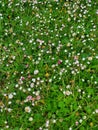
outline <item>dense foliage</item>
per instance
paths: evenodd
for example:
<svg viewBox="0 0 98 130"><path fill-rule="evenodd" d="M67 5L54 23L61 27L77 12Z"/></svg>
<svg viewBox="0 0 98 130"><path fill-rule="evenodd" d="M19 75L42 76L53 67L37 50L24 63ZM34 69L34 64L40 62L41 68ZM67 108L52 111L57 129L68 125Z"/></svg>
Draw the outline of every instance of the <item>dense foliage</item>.
<svg viewBox="0 0 98 130"><path fill-rule="evenodd" d="M98 0L70 0L72 1L64 0L0 0L0 130L68 130L98 130L98 29Z"/></svg>

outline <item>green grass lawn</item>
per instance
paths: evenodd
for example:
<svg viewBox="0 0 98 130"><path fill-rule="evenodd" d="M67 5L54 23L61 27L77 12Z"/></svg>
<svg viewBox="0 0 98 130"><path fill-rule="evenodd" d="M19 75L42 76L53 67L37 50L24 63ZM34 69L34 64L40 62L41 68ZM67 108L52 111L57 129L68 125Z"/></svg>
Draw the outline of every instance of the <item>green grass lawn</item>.
<svg viewBox="0 0 98 130"><path fill-rule="evenodd" d="M0 0L0 130L98 130L98 1L96 0Z"/></svg>

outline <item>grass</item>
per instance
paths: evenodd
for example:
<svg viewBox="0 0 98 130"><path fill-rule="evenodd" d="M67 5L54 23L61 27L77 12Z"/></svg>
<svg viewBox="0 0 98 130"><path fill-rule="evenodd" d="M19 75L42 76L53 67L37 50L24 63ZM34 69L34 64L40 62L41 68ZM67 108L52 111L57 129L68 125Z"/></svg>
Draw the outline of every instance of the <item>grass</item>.
<svg viewBox="0 0 98 130"><path fill-rule="evenodd" d="M71 1L57 0L59 1L53 0L7 0L9 1L2 0L0 3L0 130L68 130L98 130L98 30L97 32L98 24L98 4L97 0L92 1L88 0L77 0Z"/></svg>

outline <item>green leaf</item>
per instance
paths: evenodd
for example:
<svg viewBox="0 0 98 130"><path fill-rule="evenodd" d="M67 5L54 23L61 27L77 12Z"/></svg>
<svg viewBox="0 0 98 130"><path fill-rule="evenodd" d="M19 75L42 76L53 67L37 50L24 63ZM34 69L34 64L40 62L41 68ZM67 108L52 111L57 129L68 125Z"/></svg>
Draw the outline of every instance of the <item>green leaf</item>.
<svg viewBox="0 0 98 130"><path fill-rule="evenodd" d="M64 108L65 105L63 101L61 101L58 103L58 107L63 108Z"/></svg>

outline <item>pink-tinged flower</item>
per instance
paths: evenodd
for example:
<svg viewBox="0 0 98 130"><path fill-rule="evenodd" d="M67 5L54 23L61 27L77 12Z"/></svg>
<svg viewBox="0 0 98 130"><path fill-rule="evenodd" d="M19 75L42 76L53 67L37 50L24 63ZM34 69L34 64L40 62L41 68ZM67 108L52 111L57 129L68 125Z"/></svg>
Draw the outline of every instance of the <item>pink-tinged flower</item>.
<svg viewBox="0 0 98 130"><path fill-rule="evenodd" d="M58 60L58 64L61 64L62 62L62 60Z"/></svg>
<svg viewBox="0 0 98 130"><path fill-rule="evenodd" d="M44 44L44 41L39 39L37 39L37 42L41 43L40 44L41 46L43 42Z"/></svg>
<svg viewBox="0 0 98 130"><path fill-rule="evenodd" d="M38 95L36 98L36 100L40 100L41 97Z"/></svg>
<svg viewBox="0 0 98 130"><path fill-rule="evenodd" d="M30 95L26 98L28 101L32 100L32 96Z"/></svg>
<svg viewBox="0 0 98 130"><path fill-rule="evenodd" d="M30 73L28 76L28 79L32 78L31 77Z"/></svg>
<svg viewBox="0 0 98 130"><path fill-rule="evenodd" d="M78 121L75 122L76 126L80 123Z"/></svg>
<svg viewBox="0 0 98 130"><path fill-rule="evenodd" d="M74 60L78 60L79 57L78 56L74 56Z"/></svg>
<svg viewBox="0 0 98 130"><path fill-rule="evenodd" d="M38 48L41 48L41 46L38 46Z"/></svg>
<svg viewBox="0 0 98 130"><path fill-rule="evenodd" d="M22 77L21 76L21 80L24 80L26 78Z"/></svg>
<svg viewBox="0 0 98 130"><path fill-rule="evenodd" d="M29 65L27 63L25 67L28 68Z"/></svg>
<svg viewBox="0 0 98 130"><path fill-rule="evenodd" d="M32 98L32 102L36 101L35 100L35 98Z"/></svg>

